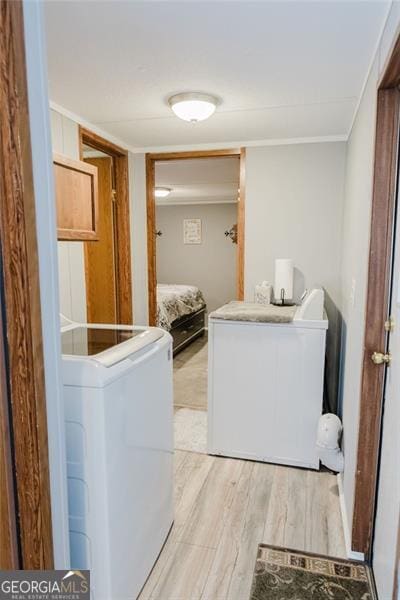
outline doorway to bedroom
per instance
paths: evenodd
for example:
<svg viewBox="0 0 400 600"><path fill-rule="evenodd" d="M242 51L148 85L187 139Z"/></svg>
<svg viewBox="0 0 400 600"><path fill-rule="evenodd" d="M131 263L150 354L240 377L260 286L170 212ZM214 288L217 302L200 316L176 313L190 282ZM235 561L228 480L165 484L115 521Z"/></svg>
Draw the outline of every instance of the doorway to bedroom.
<svg viewBox="0 0 400 600"><path fill-rule="evenodd" d="M169 331L173 337L174 369L175 448L206 453L208 332L207 321L208 315L221 306L233 300L242 298L243 228L244 215L242 209L244 200L243 157L240 151L227 151L222 155L191 155L151 155L147 157L148 193L148 232L152 234L149 240L149 281L150 311L153 323Z"/></svg>

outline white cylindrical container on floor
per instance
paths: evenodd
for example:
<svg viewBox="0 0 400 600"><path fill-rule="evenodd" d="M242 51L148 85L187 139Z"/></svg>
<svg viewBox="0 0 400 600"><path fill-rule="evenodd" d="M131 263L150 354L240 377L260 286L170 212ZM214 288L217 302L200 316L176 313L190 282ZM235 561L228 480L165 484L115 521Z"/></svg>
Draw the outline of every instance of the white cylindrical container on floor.
<svg viewBox="0 0 400 600"><path fill-rule="evenodd" d="M275 259L275 271L274 294L276 300L281 299L282 295L282 290L284 290L284 300L293 300L293 259Z"/></svg>

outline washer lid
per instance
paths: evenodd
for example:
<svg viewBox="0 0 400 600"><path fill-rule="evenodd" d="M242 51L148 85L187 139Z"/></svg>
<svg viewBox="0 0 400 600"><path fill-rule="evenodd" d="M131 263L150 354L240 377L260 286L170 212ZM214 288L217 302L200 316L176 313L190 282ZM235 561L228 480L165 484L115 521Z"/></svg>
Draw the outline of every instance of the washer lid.
<svg viewBox="0 0 400 600"><path fill-rule="evenodd" d="M100 363L104 366L108 367L141 350L150 344L160 339L164 335L163 331L155 328L145 329L139 329L127 328L127 329L104 327L91 327L79 326L61 332L62 355L65 357L85 358L94 360Z"/></svg>

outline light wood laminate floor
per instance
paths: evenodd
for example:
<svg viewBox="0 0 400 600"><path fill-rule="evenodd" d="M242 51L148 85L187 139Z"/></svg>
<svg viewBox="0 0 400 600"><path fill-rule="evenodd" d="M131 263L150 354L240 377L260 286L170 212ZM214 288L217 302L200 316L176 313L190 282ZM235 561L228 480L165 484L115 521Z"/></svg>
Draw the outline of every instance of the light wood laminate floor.
<svg viewBox="0 0 400 600"><path fill-rule="evenodd" d="M345 550L336 477L328 473L211 456L181 451L175 451L175 523L155 566L139 598L156 600L248 600L258 544L262 542L334 556L345 557Z"/></svg>

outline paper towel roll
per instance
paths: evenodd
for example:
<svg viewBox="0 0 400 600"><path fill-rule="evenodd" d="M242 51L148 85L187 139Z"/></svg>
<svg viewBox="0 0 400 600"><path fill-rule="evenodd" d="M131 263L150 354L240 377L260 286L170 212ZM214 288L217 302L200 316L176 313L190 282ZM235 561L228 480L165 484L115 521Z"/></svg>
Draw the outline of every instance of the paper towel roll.
<svg viewBox="0 0 400 600"><path fill-rule="evenodd" d="M276 300L279 300L281 297L281 290L284 289L286 293L284 294L285 300L293 300L293 259L275 259L275 274L274 295Z"/></svg>

